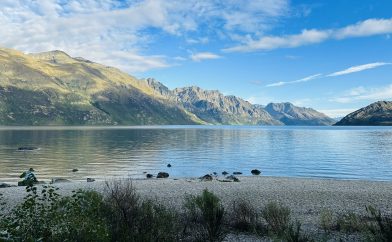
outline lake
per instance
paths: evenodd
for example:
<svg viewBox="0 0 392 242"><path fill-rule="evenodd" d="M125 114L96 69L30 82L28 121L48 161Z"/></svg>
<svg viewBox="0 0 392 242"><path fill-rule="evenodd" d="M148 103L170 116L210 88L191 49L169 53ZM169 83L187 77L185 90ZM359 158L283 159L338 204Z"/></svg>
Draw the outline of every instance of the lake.
<svg viewBox="0 0 392 242"><path fill-rule="evenodd" d="M173 177L198 177L208 173L225 171L230 172L238 171L250 176L250 170L257 168L266 176L305 177L374 180L392 180L392 127L302 127L284 126L280 127L252 126L141 126L133 127L0 127L0 181L16 182L21 172L33 166L38 178L46 180L56 177L78 180L84 180L88 177L103 179L114 177L124 177L145 178L144 172L155 174L160 171L166 171ZM33 146L40 148L34 151L18 151L18 147ZM79 172L71 172L75 167ZM172 168L166 167L170 163Z"/></svg>

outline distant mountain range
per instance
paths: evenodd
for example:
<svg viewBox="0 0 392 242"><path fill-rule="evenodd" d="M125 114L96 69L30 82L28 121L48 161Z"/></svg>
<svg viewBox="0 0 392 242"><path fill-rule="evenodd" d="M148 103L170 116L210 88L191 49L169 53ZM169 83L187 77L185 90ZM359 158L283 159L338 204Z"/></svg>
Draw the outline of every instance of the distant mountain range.
<svg viewBox="0 0 392 242"><path fill-rule="evenodd" d="M378 101L358 110L354 112L349 114L338 122L335 124L339 126L343 125L360 126L369 126L373 125L378 126L392 126L392 101Z"/></svg>
<svg viewBox="0 0 392 242"><path fill-rule="evenodd" d="M272 103L265 106L252 104L240 98L233 96L226 96L218 91L204 90L198 87L187 87L171 90L159 82L153 79L137 79L115 68L95 63L78 57L74 58L61 51L53 51L35 54L25 54L15 50L0 48L0 125L129 125L184 124L271 125L332 125L336 121L313 109L297 107L290 103Z"/></svg>

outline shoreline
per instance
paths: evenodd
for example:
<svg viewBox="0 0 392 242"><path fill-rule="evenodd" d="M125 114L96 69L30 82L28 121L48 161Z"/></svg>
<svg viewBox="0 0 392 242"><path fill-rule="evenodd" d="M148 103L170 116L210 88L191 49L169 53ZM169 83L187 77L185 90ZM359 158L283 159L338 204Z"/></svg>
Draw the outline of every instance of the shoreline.
<svg viewBox="0 0 392 242"><path fill-rule="evenodd" d="M246 199L256 208L261 208L268 202L275 201L290 208L294 217L298 218L305 226L316 229L320 213L324 210L329 210L339 213L352 212L358 214L366 213L365 207L371 205L389 213L392 212L390 201L392 200L392 182L382 181L344 180L276 177L254 176L238 176L241 182L221 182L215 179L211 181L203 181L193 178L175 179L171 178L157 179L137 179L131 180L137 191L144 198L153 199L169 207L182 208L184 199L187 194L198 195L206 188L217 195L226 207L230 207L235 199ZM91 189L104 193L105 181L87 182L75 182L58 183L52 185L58 187L60 195L70 195L74 189ZM24 187L11 187L0 189L7 204L17 204L22 201L26 191Z"/></svg>

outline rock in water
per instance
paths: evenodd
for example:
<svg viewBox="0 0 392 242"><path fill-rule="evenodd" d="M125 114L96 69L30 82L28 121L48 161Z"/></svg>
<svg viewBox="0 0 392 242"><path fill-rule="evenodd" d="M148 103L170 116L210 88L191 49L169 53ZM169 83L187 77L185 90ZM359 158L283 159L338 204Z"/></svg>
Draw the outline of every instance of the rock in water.
<svg viewBox="0 0 392 242"><path fill-rule="evenodd" d="M25 147L20 147L19 146L18 151L31 151L36 150L39 148L37 147L31 147L27 146Z"/></svg>
<svg viewBox="0 0 392 242"><path fill-rule="evenodd" d="M213 179L213 177L211 175L207 174L202 177L200 177L201 181L212 181Z"/></svg>
<svg viewBox="0 0 392 242"><path fill-rule="evenodd" d="M27 171L23 172L20 176L20 178L23 178L23 180L18 182L18 186L30 186L34 184L38 183L38 181L34 173L34 169L32 168L31 168Z"/></svg>
<svg viewBox="0 0 392 242"><path fill-rule="evenodd" d="M170 164L168 164L167 167L169 167L169 168L173 166Z"/></svg>
<svg viewBox="0 0 392 242"><path fill-rule="evenodd" d="M168 178L169 176L169 174L165 172L159 172L157 176L157 178Z"/></svg>
<svg viewBox="0 0 392 242"><path fill-rule="evenodd" d="M229 174L228 172L224 171L223 170L222 175L224 175L225 176Z"/></svg>
<svg viewBox="0 0 392 242"><path fill-rule="evenodd" d="M94 182L96 180L93 178L87 178L87 182Z"/></svg>
<svg viewBox="0 0 392 242"><path fill-rule="evenodd" d="M151 174L146 174L146 178L151 179L149 178L153 178L153 175Z"/></svg>
<svg viewBox="0 0 392 242"><path fill-rule="evenodd" d="M79 170L75 168L76 169L72 169L72 172L78 172Z"/></svg>
<svg viewBox="0 0 392 242"><path fill-rule="evenodd" d="M12 187L14 186L6 183L0 183L0 188L5 188Z"/></svg>
<svg viewBox="0 0 392 242"><path fill-rule="evenodd" d="M60 183L67 183L71 182L70 180L63 178L52 178L51 184Z"/></svg>
<svg viewBox="0 0 392 242"><path fill-rule="evenodd" d="M233 172L233 175L241 175L243 173L241 172Z"/></svg>
<svg viewBox="0 0 392 242"><path fill-rule="evenodd" d="M226 179L231 181L238 182L240 181L238 178L233 175L229 175L231 176L227 176Z"/></svg>
<svg viewBox="0 0 392 242"><path fill-rule="evenodd" d="M260 175L261 173L262 172L257 169L254 169L250 172L254 175Z"/></svg>

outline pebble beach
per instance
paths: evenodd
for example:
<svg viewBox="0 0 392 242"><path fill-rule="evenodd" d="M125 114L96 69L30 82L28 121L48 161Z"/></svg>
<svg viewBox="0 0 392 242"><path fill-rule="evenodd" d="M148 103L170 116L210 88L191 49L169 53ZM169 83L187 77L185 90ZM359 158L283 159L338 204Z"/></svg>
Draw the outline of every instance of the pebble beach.
<svg viewBox="0 0 392 242"><path fill-rule="evenodd" d="M156 200L167 206L180 209L183 205L185 196L190 194L195 195L200 194L205 188L216 194L228 209L234 200L244 199L250 202L256 209L261 208L268 202L275 201L290 208L293 217L297 219L309 230L318 230L320 214L323 210L330 210L336 213L342 213L353 212L357 214L366 214L366 206L372 205L386 212L392 211L391 203L392 197L392 183L380 181L342 180L273 177L265 177L261 176L243 177L239 176L240 182L223 182L216 178L211 181L201 181L197 178L191 179L147 179L131 180L141 197ZM59 194L68 195L75 189L90 189L105 192L105 182L100 180L95 182L73 182L53 184L59 188ZM9 207L20 202L26 193L24 187L1 188L0 191Z"/></svg>

